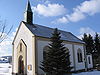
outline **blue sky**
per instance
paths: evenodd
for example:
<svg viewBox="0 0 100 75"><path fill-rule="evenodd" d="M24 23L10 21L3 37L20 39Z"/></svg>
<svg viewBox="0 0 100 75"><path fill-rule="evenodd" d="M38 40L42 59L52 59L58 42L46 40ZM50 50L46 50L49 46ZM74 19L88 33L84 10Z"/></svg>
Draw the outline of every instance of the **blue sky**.
<svg viewBox="0 0 100 75"><path fill-rule="evenodd" d="M54 28L59 28L59 29L71 32L75 35L80 38L83 34L84 33L89 33L94 36L96 31L97 32L100 33L100 4L100 0L30 0L31 5L34 12L34 23ZM0 55L11 55L12 51L12 48L11 43L18 27L20 23L24 18L24 13L26 6L27 0L0 0L0 19L2 20L6 20L7 22L7 27L8 31L9 29L13 24L13 28L7 39L2 42L0 46Z"/></svg>

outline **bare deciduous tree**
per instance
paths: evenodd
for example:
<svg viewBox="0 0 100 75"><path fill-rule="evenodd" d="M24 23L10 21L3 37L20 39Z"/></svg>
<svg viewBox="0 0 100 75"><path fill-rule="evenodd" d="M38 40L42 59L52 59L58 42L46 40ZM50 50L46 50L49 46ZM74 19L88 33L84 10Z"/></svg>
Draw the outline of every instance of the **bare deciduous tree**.
<svg viewBox="0 0 100 75"><path fill-rule="evenodd" d="M8 30L7 27L6 20L4 21L0 20L0 43L6 39L8 35L11 31L13 27L13 24Z"/></svg>

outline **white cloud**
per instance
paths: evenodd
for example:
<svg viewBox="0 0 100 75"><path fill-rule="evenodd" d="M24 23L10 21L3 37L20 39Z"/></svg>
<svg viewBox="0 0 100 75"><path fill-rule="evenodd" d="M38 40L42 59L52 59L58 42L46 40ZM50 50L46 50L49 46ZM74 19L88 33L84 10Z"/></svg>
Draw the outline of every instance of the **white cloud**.
<svg viewBox="0 0 100 75"><path fill-rule="evenodd" d="M6 39L0 43L0 56L11 55L12 55L12 42L14 38L15 34L15 32L16 32L18 28L16 28L16 31L11 33L11 34L7 36L7 39Z"/></svg>
<svg viewBox="0 0 100 75"><path fill-rule="evenodd" d="M0 56L5 55L11 55L12 47L12 40L9 38L6 39L0 43Z"/></svg>
<svg viewBox="0 0 100 75"><path fill-rule="evenodd" d="M94 37L96 32L92 29L88 27L83 27L79 29L79 34L81 34L77 37L81 39L82 39L84 33L89 34L90 34ZM98 32L96 33L100 34L100 32Z"/></svg>
<svg viewBox="0 0 100 75"><path fill-rule="evenodd" d="M67 15L67 18L72 22L76 22L81 20L85 18L85 16L82 12L78 11L75 11L75 12L69 15Z"/></svg>
<svg viewBox="0 0 100 75"><path fill-rule="evenodd" d="M61 17L63 18L59 18L58 21L58 22L63 23L67 23L68 21L66 17Z"/></svg>
<svg viewBox="0 0 100 75"><path fill-rule="evenodd" d="M46 4L50 4L50 2L51 1L47 0L43 3Z"/></svg>
<svg viewBox="0 0 100 75"><path fill-rule="evenodd" d="M100 0L88 0L81 3L79 4L81 5L77 5L74 9L73 7L73 12L69 14L66 13L66 7L65 9L64 5L56 4L51 4L49 0L47 0L47 2L46 0L44 4L39 4L35 7L33 7L34 11L38 13L40 15L42 15L46 17L54 16L58 16L62 15L64 17L60 18L59 18L52 22L53 23L55 24L60 23L77 22L84 19L89 16L92 16L98 13L100 13ZM66 14L68 15L65 15Z"/></svg>
<svg viewBox="0 0 100 75"><path fill-rule="evenodd" d="M100 13L100 0L88 0L90 1L85 1L79 5L75 8L73 8L73 13L67 15L68 19L72 22L76 22L81 20L85 18L87 16L85 15L90 15L91 16L97 13Z"/></svg>
<svg viewBox="0 0 100 75"><path fill-rule="evenodd" d="M93 35L95 35L94 29L93 31L91 28L87 27L83 27L81 28L80 29L80 34L84 34L85 33Z"/></svg>
<svg viewBox="0 0 100 75"><path fill-rule="evenodd" d="M83 35L78 35L77 37L82 40Z"/></svg>
<svg viewBox="0 0 100 75"><path fill-rule="evenodd" d="M65 24L63 23L68 23L68 19L66 17L62 17L56 20L57 21L52 21L53 24L61 23Z"/></svg>
<svg viewBox="0 0 100 75"><path fill-rule="evenodd" d="M80 11L89 15L93 15L99 12L100 12L100 0L89 0L91 1L87 1L83 2L79 7L78 5L76 9L79 9Z"/></svg>
<svg viewBox="0 0 100 75"><path fill-rule="evenodd" d="M63 5L57 4L49 4L45 5L41 4L38 4L37 7L33 7L33 10L39 14L40 15L42 15L46 17L55 16L63 15L66 11L66 9Z"/></svg>

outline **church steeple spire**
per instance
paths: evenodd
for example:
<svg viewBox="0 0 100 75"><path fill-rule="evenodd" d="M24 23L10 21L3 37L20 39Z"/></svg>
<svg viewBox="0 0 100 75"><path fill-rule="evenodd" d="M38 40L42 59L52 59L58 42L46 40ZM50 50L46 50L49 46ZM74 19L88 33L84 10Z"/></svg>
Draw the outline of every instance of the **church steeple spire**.
<svg viewBox="0 0 100 75"><path fill-rule="evenodd" d="M32 12L31 7L29 0L28 0L26 8L26 11Z"/></svg>
<svg viewBox="0 0 100 75"><path fill-rule="evenodd" d="M24 21L28 23L28 24L32 24L33 18L33 14L29 0L28 0L26 8L24 15Z"/></svg>

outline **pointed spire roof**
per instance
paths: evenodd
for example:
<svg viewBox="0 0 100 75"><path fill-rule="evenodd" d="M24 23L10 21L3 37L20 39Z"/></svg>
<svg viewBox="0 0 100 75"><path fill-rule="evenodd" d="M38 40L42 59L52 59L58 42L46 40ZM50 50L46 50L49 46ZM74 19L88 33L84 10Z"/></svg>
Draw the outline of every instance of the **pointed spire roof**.
<svg viewBox="0 0 100 75"><path fill-rule="evenodd" d="M32 12L31 5L30 6L30 1L28 0L26 8L26 11Z"/></svg>
<svg viewBox="0 0 100 75"><path fill-rule="evenodd" d="M24 16L24 21L30 24L32 24L33 20L33 13L31 7L30 2L31 1L27 0L26 11L25 9Z"/></svg>

